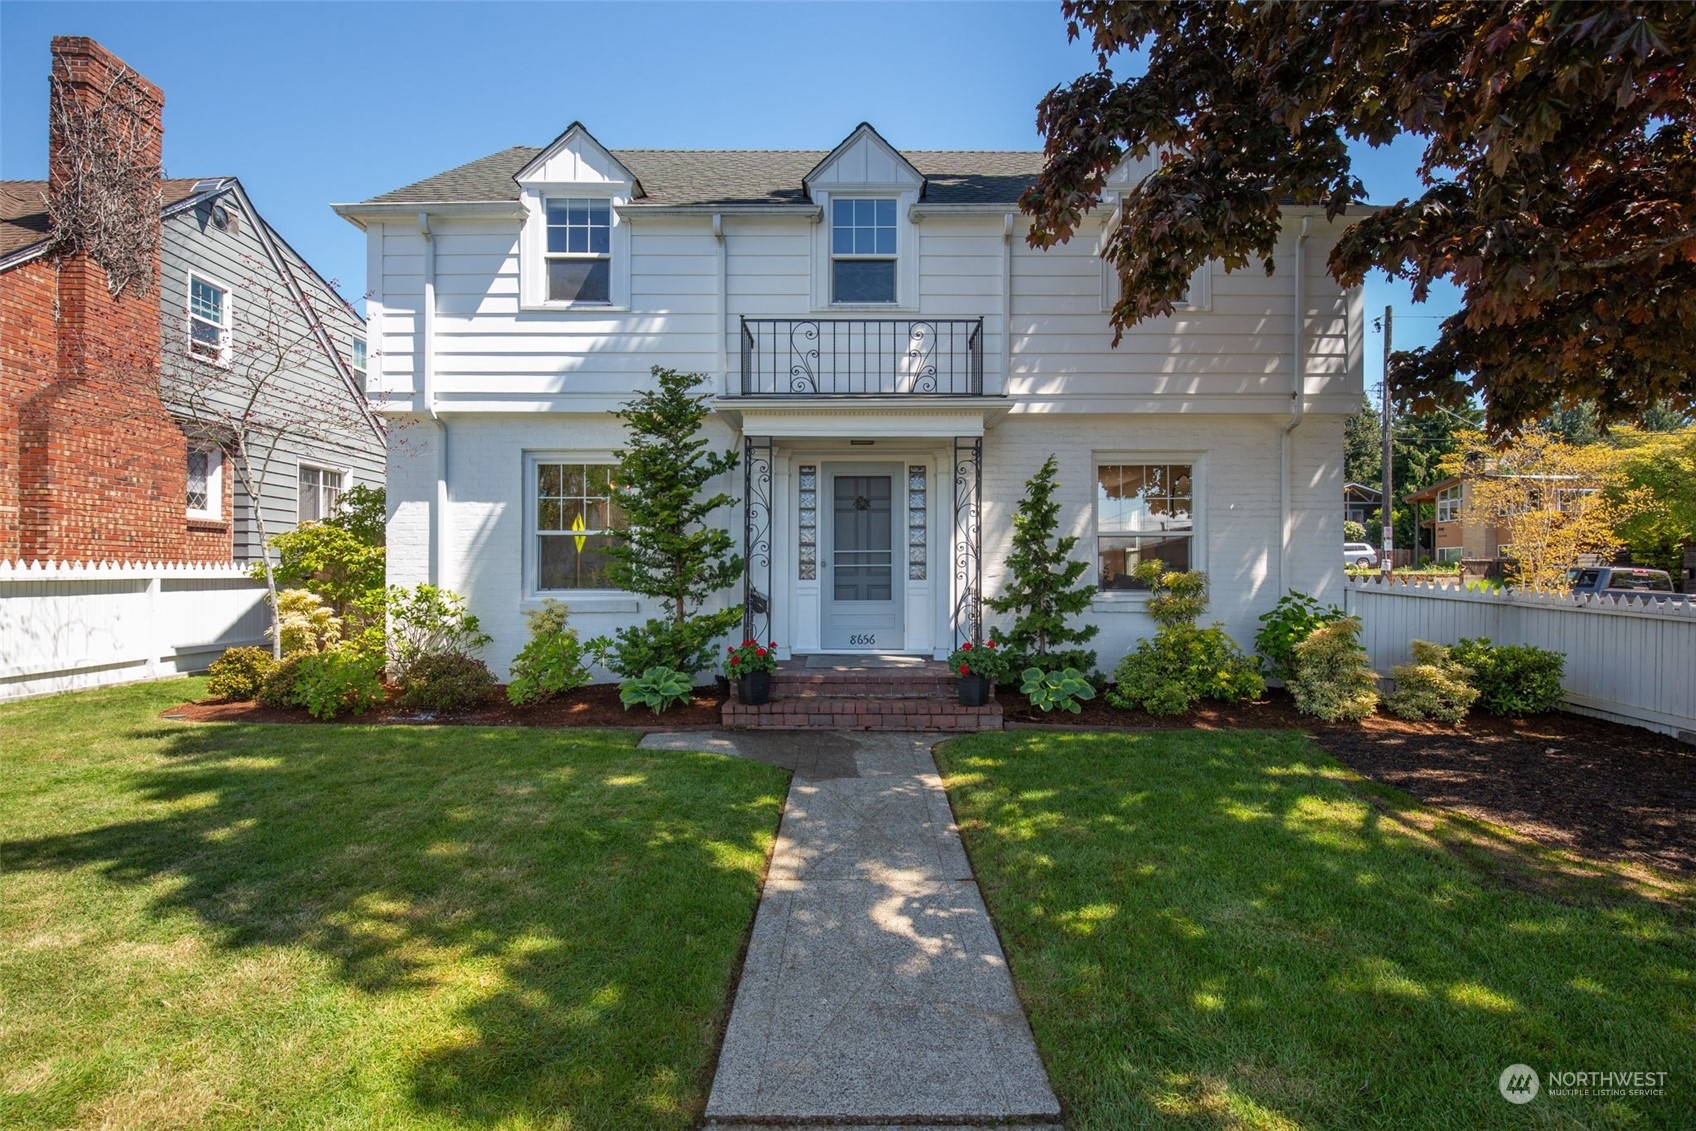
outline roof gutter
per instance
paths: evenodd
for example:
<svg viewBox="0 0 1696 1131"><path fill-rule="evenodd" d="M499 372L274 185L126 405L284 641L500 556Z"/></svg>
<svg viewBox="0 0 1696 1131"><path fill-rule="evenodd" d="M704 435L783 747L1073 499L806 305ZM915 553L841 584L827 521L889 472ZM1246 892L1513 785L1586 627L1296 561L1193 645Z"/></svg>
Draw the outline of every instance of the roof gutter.
<svg viewBox="0 0 1696 1131"><path fill-rule="evenodd" d="M628 203L614 207L621 218L630 219L645 216L696 216L709 218L729 214L741 217L762 216L804 217L816 219L822 216L822 207L815 205L747 204L721 203L668 205Z"/></svg>
<svg viewBox="0 0 1696 1131"><path fill-rule="evenodd" d="M347 203L331 204L331 209L357 227L365 230L367 220L404 220L426 209L437 215L472 215L522 219L524 214L520 202L513 200L492 200L488 201Z"/></svg>
<svg viewBox="0 0 1696 1131"><path fill-rule="evenodd" d="M1280 542L1278 568L1279 592L1286 591L1292 538L1292 433L1302 422L1305 411L1305 374L1304 315L1305 311L1304 260L1305 244L1309 234L1311 218L1304 215L1295 248L1292 323L1292 385L1290 415L1280 434Z"/></svg>

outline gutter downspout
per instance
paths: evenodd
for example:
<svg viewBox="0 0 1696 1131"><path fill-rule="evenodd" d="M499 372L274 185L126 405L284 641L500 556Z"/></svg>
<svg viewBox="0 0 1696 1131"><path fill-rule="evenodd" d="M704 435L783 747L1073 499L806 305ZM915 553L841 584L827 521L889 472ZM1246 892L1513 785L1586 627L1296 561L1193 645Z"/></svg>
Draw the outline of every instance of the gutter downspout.
<svg viewBox="0 0 1696 1131"><path fill-rule="evenodd" d="M436 486L432 514L432 532L429 575L430 583L446 588L445 576L448 488L448 430L438 411L435 397L434 326L436 310L436 250L427 212L420 212L417 217L420 233L425 242L419 377L419 391L424 409L437 430Z"/></svg>
<svg viewBox="0 0 1696 1131"><path fill-rule="evenodd" d="M999 394L1006 394L1011 375L1011 344L1012 340L1011 305L1012 242L1015 223L1015 213L1004 213L1001 291L1001 312L1003 332L1003 360L1002 379Z"/></svg>
<svg viewBox="0 0 1696 1131"><path fill-rule="evenodd" d="M732 394L728 349L727 246L722 213L714 212L711 217L711 228L717 247L717 269L718 367L722 383L720 393L727 396Z"/></svg>
<svg viewBox="0 0 1696 1131"><path fill-rule="evenodd" d="M1280 542L1278 564L1278 592L1280 596L1286 591L1292 535L1292 433L1302 422L1305 409L1305 354L1303 337L1305 293L1304 282L1304 251L1312 217L1303 217L1294 252L1294 304L1292 318L1292 365L1293 371L1290 416L1280 435Z"/></svg>

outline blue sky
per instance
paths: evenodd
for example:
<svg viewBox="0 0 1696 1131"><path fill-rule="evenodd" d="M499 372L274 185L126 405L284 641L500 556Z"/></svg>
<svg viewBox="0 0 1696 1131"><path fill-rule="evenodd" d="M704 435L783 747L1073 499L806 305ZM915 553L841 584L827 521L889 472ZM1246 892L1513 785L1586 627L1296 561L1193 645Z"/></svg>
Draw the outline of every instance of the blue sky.
<svg viewBox="0 0 1696 1131"><path fill-rule="evenodd" d="M1048 89L1089 69L1094 61L1085 46L1067 43L1058 3L275 3L31 3L0 0L0 178L45 177L48 43L53 34L91 35L166 91L165 165L170 176L238 175L265 216L308 260L356 299L364 287L363 235L329 211L328 203L366 198L513 144L544 145L575 118L612 147L829 148L865 119L899 148L1040 148L1034 105ZM1402 288L1377 279L1367 287L1369 319L1394 302L1398 347L1431 341L1440 317L1458 305L1451 291L1416 309ZM1371 200L1385 202L1416 192L1417 145L1401 144L1376 153L1362 147L1356 161ZM1379 379L1381 342L1374 332L1367 345L1367 382Z"/></svg>

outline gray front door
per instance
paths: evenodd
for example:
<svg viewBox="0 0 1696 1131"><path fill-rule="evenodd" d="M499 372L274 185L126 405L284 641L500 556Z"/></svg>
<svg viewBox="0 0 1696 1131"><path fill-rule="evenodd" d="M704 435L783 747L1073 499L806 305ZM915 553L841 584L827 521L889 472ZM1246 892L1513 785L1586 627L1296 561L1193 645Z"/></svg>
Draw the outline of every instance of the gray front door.
<svg viewBox="0 0 1696 1131"><path fill-rule="evenodd" d="M896 569L896 531L903 528L899 513L900 466L879 464L842 464L823 467L823 503L827 518L823 524L822 643L827 650L900 651L904 646L904 621L902 616L903 574Z"/></svg>

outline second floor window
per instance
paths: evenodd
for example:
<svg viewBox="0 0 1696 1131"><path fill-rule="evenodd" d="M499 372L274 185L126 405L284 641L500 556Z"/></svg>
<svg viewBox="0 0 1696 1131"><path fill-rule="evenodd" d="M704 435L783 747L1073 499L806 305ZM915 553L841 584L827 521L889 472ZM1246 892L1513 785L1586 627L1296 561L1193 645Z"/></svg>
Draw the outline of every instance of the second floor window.
<svg viewBox="0 0 1696 1131"><path fill-rule="evenodd" d="M546 299L550 302L608 304L611 300L611 202L604 199L582 198L558 198L547 201Z"/></svg>
<svg viewBox="0 0 1696 1131"><path fill-rule="evenodd" d="M1449 488L1438 493L1436 507L1436 519L1440 522L1447 522L1456 521L1459 517L1461 505L1461 494L1459 488Z"/></svg>
<svg viewBox="0 0 1696 1131"><path fill-rule="evenodd" d="M367 343L365 338L356 336L351 339L351 353L350 366L358 389L362 394L366 392L367 386Z"/></svg>
<svg viewBox="0 0 1696 1131"><path fill-rule="evenodd" d="M229 303L227 290L198 276L189 275L189 346L192 354L221 364L227 360L229 341Z"/></svg>
<svg viewBox="0 0 1696 1131"><path fill-rule="evenodd" d="M897 246L896 201L892 199L837 199L832 201L831 234L831 302L836 303L896 303Z"/></svg>

